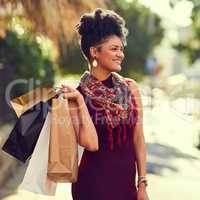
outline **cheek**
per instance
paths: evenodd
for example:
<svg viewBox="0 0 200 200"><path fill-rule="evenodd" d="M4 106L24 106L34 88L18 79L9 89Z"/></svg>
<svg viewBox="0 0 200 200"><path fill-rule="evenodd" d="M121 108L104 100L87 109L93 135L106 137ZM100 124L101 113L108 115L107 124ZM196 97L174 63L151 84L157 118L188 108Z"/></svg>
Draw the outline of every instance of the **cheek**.
<svg viewBox="0 0 200 200"><path fill-rule="evenodd" d="M112 64L112 58L111 58L107 56L103 57L105 58L102 58L101 62L103 66L108 67L109 68Z"/></svg>
<svg viewBox="0 0 200 200"><path fill-rule="evenodd" d="M102 54L99 58L99 62L103 64L104 63L112 62L111 61L112 59L110 55L106 54Z"/></svg>
<svg viewBox="0 0 200 200"><path fill-rule="evenodd" d="M102 62L111 62L114 56L112 53L108 52L103 54L102 53L101 58Z"/></svg>

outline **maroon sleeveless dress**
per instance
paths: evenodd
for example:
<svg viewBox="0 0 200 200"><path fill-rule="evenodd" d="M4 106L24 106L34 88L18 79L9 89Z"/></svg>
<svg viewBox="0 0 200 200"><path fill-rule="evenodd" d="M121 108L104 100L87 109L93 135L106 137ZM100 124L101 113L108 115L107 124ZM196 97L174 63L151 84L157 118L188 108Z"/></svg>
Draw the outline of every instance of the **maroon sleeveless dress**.
<svg viewBox="0 0 200 200"><path fill-rule="evenodd" d="M110 148L106 126L102 121L101 111L94 109L91 102L88 97L84 94L79 85L77 88L84 97L87 106L91 117L93 121L97 131L99 142L99 150L95 152L91 152L85 149L83 153L81 161L79 166L78 177L77 182L72 184L72 194L73 200L137 200L136 193L137 195L137 191L135 183L136 169L136 158L134 149L133 144L133 129L126 125L126 141L116 142L120 139L117 138L117 128L113 128L113 149ZM112 78L112 74L106 79L101 82L108 87L113 87ZM123 132L122 130L119 137L123 138ZM120 124L121 127L125 124Z"/></svg>

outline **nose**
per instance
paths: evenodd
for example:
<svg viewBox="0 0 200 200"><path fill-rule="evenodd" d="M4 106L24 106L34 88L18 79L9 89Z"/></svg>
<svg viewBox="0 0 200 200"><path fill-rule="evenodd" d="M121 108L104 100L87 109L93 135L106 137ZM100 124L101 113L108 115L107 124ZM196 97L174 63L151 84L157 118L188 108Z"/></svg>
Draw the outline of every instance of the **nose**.
<svg viewBox="0 0 200 200"><path fill-rule="evenodd" d="M124 56L124 52L120 50L117 52L117 57L121 58L123 61Z"/></svg>

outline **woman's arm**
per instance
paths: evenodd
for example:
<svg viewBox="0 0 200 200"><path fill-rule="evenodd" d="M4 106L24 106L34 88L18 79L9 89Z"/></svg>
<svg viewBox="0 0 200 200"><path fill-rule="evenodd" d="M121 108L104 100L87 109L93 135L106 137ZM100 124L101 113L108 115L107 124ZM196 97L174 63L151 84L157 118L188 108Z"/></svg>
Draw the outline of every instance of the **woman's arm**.
<svg viewBox="0 0 200 200"><path fill-rule="evenodd" d="M143 176L146 177L146 148L143 130L143 108L142 104L141 97L137 83L134 80L130 79L129 87L131 90L135 98L137 108L138 116L134 131L134 134L133 141L136 155L138 176L139 177ZM139 187L144 187L145 189L145 184L140 183Z"/></svg>
<svg viewBox="0 0 200 200"><path fill-rule="evenodd" d="M96 129L91 118L83 97L79 91L75 89L68 86L64 86L66 87L61 90L65 93L65 97L69 99L69 109L73 125L75 129L75 131L77 135L78 143L85 148L90 151L97 151L99 147L98 144L98 137L96 131Z"/></svg>

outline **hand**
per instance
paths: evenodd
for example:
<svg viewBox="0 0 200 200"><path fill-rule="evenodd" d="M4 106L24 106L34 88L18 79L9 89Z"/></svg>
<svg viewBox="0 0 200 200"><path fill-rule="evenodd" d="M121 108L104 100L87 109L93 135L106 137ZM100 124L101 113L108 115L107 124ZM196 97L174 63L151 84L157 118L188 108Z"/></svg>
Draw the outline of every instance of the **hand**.
<svg viewBox="0 0 200 200"><path fill-rule="evenodd" d="M82 95L78 90L67 85L62 85L59 91L58 92L58 93L62 93L64 96L64 98L68 99L72 99L76 100L79 106L80 106L84 103L84 99Z"/></svg>
<svg viewBox="0 0 200 200"><path fill-rule="evenodd" d="M85 102L82 94L76 89L70 86L66 85L61 85L61 87L59 91L58 90L58 94L62 94L63 95L65 99L69 99L74 100L77 102L78 106L78 108L79 108L85 105Z"/></svg>
<svg viewBox="0 0 200 200"><path fill-rule="evenodd" d="M137 200L149 200L149 198L146 190L146 186L145 186L142 184L141 184L138 189L137 194Z"/></svg>

